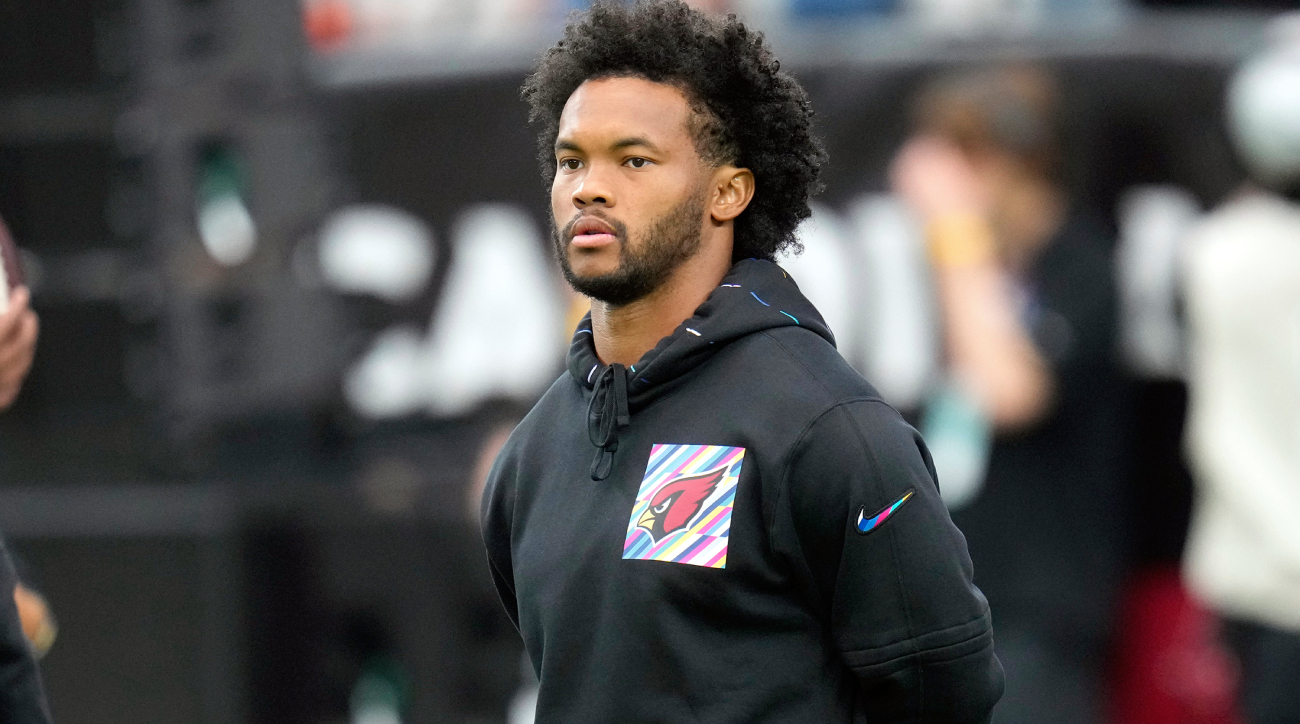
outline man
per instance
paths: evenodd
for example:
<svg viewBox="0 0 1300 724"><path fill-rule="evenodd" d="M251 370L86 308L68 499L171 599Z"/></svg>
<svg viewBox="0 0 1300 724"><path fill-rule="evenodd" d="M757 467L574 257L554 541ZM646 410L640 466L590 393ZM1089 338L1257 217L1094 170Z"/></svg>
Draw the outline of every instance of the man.
<svg viewBox="0 0 1300 724"><path fill-rule="evenodd" d="M50 718L38 670L18 612L16 598L24 595L3 542L0 537L0 722L19 724L48 724ZM29 307L29 291L19 286L10 296L8 308L0 317L0 412L10 406L16 397L32 362L38 331L38 319Z"/></svg>
<svg viewBox="0 0 1300 724"><path fill-rule="evenodd" d="M525 84L551 190L555 251L568 282L594 301L573 339L566 372L514 432L494 466L484 497L483 522L491 569L507 610L525 641L540 683L536 720L542 722L986 722L1003 686L986 601L973 584L964 542L942 505L927 452L918 436L836 352L829 329L772 257L791 246L824 154L811 135L809 102L757 35L733 18L716 20L674 0L627 5L602 1L574 20Z"/></svg>
<svg viewBox="0 0 1300 724"><path fill-rule="evenodd" d="M1271 47L1239 68L1228 87L1228 127L1252 183L1209 216L1189 237L1183 266L1187 306L1190 409L1185 440L1198 491L1185 553L1184 575L1192 591L1224 620L1224 632L1240 666L1238 701L1243 720L1251 724L1281 724L1300 721L1300 690L1295 686L1300 666L1300 421L1300 137L1294 132L1300 122L1300 42L1292 31L1300 17L1290 13L1275 21Z"/></svg>

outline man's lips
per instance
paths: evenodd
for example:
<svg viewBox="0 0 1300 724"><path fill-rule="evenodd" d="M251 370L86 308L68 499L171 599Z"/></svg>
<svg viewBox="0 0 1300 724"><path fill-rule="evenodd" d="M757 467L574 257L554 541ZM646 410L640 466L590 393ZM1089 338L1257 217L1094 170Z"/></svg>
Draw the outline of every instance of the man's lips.
<svg viewBox="0 0 1300 724"><path fill-rule="evenodd" d="M573 224L570 233L570 240L573 245L580 248L595 248L614 243L617 239L616 231L610 224L596 217L583 217Z"/></svg>

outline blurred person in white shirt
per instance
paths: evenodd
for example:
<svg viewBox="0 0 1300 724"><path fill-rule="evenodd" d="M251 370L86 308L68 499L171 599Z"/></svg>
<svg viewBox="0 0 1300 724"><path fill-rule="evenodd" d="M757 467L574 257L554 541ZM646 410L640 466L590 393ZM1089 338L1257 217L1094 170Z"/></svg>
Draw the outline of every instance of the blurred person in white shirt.
<svg viewBox="0 0 1300 724"><path fill-rule="evenodd" d="M1199 488L1185 558L1185 575L1192 590L1225 619L1226 637L1241 662L1240 704L1250 724L1300 723L1300 582L1300 30L1300 14L1282 18L1273 29L1275 44L1269 52L1242 67L1229 89L1230 132L1254 183L1192 231L1185 260L1185 290L1189 335L1190 413L1185 443Z"/></svg>

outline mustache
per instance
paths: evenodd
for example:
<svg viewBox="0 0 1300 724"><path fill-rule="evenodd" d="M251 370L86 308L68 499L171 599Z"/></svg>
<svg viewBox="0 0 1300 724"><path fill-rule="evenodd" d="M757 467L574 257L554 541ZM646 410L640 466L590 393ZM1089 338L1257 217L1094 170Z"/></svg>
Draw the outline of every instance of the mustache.
<svg viewBox="0 0 1300 724"><path fill-rule="evenodd" d="M615 231L617 238L621 241L627 241L627 228L625 224L598 210L586 212L578 212L559 232L559 238L568 243L573 237L572 228L581 220L588 217L598 218L610 225Z"/></svg>

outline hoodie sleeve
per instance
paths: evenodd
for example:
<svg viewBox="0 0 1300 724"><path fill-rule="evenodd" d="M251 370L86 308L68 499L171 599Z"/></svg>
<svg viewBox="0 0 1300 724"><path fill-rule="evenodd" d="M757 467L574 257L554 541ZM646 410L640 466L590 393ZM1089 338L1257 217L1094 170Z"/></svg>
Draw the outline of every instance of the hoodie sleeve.
<svg viewBox="0 0 1300 724"><path fill-rule="evenodd" d="M877 400L842 402L821 415L805 429L791 454L785 476L786 505L777 505L772 536L777 546L787 545L795 569L802 573L809 596L819 608L845 664L855 673L860 686L859 707L871 722L929 722L959 724L987 722L1003 688L1003 671L994 654L989 607L972 580L972 566L963 535L955 528L939 496L932 463L920 437L892 408Z"/></svg>
<svg viewBox="0 0 1300 724"><path fill-rule="evenodd" d="M493 581L507 614L518 631L519 626L518 605L515 591L512 558L513 482L515 468L507 445L495 462L489 474L480 508L480 521Z"/></svg>

